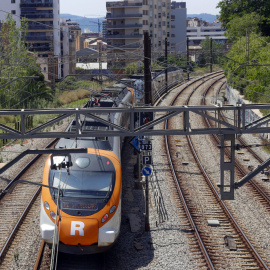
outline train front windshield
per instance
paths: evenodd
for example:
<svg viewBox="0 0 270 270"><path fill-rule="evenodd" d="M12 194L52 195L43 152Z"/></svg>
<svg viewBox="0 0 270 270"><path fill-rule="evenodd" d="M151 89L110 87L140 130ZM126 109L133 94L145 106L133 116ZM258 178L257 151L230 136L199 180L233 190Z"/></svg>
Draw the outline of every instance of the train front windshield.
<svg viewBox="0 0 270 270"><path fill-rule="evenodd" d="M101 199L105 200L109 198L113 190L114 180L114 172L77 171L72 171L69 173L65 171L61 172L53 172L53 174L50 178L52 186L56 187L56 188L60 187L63 192L63 197L83 198L88 199L97 199L97 200ZM57 196L57 190L51 190L52 195Z"/></svg>

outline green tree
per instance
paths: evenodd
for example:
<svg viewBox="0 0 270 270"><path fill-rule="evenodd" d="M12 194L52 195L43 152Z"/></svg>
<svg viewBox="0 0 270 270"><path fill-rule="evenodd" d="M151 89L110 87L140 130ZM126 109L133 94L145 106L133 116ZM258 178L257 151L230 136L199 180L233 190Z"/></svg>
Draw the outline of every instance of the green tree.
<svg viewBox="0 0 270 270"><path fill-rule="evenodd" d="M138 62L133 62L129 64L125 67L124 71L125 69L125 74L130 75L137 74L139 73L139 69ZM152 62L151 67L153 69L162 69L163 67L156 62ZM141 64L140 71L143 72L144 70L144 64L142 61Z"/></svg>
<svg viewBox="0 0 270 270"><path fill-rule="evenodd" d="M235 17L227 23L226 35L229 39L231 41L236 41L243 36L245 36L250 33L257 33L257 35L260 31L260 26L259 28L260 20L260 15L254 12L253 12L249 14L244 14L242 17L238 16Z"/></svg>
<svg viewBox="0 0 270 270"><path fill-rule="evenodd" d="M246 14L254 13L258 14L260 18L259 23L259 27L263 35L268 36L270 35L270 20L269 22L270 16L270 0L221 0L216 7L220 8L220 14L219 19L223 24L224 27L227 28L227 24L232 20L237 17L242 17Z"/></svg>
<svg viewBox="0 0 270 270"><path fill-rule="evenodd" d="M28 51L28 47L26 43L26 39L28 27L27 21L24 19L21 20L21 26L16 28L16 22L9 14L6 19L2 24L0 33L1 35L1 41L0 52L1 56L0 61L0 86L10 82L12 83L5 87L0 87L0 107L5 108L27 108L31 102L41 98L50 99L51 95L49 89L45 87L44 77L40 71L40 67L37 63L37 55ZM11 81L19 77L25 77L28 76L36 76L40 79L30 80L21 78L13 82Z"/></svg>
<svg viewBox="0 0 270 270"><path fill-rule="evenodd" d="M211 60L211 54L210 45L211 41L209 37L207 36L203 42L201 44L202 49L200 54L198 58L198 63L200 67L204 67L204 66L209 64ZM217 64L219 58L217 58L221 55L223 47L223 45L222 44L215 41L212 41L212 46L213 54L212 52L213 60L213 64Z"/></svg>
<svg viewBox="0 0 270 270"><path fill-rule="evenodd" d="M227 60L225 60L223 66L228 82L241 92L248 99L254 102L265 102L265 96L268 95L270 96L270 67L268 66L270 62L270 56L269 52L270 46L270 37L259 37L255 34L251 33L248 40L244 37L239 38L233 45L229 51ZM228 60L229 59L233 59L235 61ZM248 45L249 50L246 49ZM246 66L247 64L253 66Z"/></svg>

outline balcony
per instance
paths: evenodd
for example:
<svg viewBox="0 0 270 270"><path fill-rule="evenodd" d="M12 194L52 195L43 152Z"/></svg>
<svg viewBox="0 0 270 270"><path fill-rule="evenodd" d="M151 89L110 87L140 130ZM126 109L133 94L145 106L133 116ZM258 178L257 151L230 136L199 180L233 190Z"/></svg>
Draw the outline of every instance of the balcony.
<svg viewBox="0 0 270 270"><path fill-rule="evenodd" d="M117 34L110 34L112 35L107 35L107 39L140 39L144 36L141 34L121 34L123 35Z"/></svg>
<svg viewBox="0 0 270 270"><path fill-rule="evenodd" d="M39 47L30 47L29 50L37 52L47 52L51 51L51 48L49 47L43 47L45 48Z"/></svg>
<svg viewBox="0 0 270 270"><path fill-rule="evenodd" d="M49 7L53 8L53 3L21 3L20 6L22 8L37 7Z"/></svg>
<svg viewBox="0 0 270 270"><path fill-rule="evenodd" d="M27 42L32 41L51 41L53 40L53 36L27 36Z"/></svg>
<svg viewBox="0 0 270 270"><path fill-rule="evenodd" d="M138 28L142 28L143 25L141 24L120 24L116 25L107 25L107 29L125 29L129 28L127 29Z"/></svg>
<svg viewBox="0 0 270 270"><path fill-rule="evenodd" d="M53 24L51 25L47 25L39 24L33 25L29 24L28 26L28 30L45 30L43 29L48 30L53 30Z"/></svg>
<svg viewBox="0 0 270 270"><path fill-rule="evenodd" d="M142 6L142 3L138 3L134 2L134 3L126 1L120 2L121 1L116 1L114 2L107 2L106 5L107 8L116 8L131 7L138 7Z"/></svg>
<svg viewBox="0 0 270 270"><path fill-rule="evenodd" d="M30 19L49 19L47 18L51 19L49 18L53 19L54 18L53 14L43 13L37 14L38 13L34 14L22 14L21 17L24 17Z"/></svg>
<svg viewBox="0 0 270 270"><path fill-rule="evenodd" d="M107 13L106 18L107 19L119 19L117 20L128 18L142 18L142 14L137 13L135 14L113 14Z"/></svg>
<svg viewBox="0 0 270 270"><path fill-rule="evenodd" d="M117 49L136 49L141 47L143 46L139 43L135 43L131 44L127 44L129 45L121 44L111 44L109 45L108 43L108 49L110 50L114 49L112 50Z"/></svg>

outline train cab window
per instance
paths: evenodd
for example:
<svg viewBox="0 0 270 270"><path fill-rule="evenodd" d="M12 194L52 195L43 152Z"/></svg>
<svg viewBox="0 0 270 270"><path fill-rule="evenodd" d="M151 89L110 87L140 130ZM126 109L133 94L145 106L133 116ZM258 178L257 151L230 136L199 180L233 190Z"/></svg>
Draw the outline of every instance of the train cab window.
<svg viewBox="0 0 270 270"><path fill-rule="evenodd" d="M63 171L61 172L54 172L50 180L52 181L51 185L57 188L60 187L63 191L63 196L66 197L82 198L95 199L106 199L110 197L113 190L114 182L114 174L113 172L77 171L72 171L69 173ZM51 193L56 193L54 189ZM56 195L58 194L51 194Z"/></svg>
<svg viewBox="0 0 270 270"><path fill-rule="evenodd" d="M83 168L81 169L87 168L90 164L90 159L88 158L83 157L83 158L81 157L79 158L77 158L75 162L79 168Z"/></svg>

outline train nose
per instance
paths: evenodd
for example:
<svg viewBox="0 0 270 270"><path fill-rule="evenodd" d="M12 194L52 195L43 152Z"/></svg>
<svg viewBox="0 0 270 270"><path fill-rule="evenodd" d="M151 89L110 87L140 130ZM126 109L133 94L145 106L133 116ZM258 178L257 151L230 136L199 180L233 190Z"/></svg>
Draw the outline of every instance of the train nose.
<svg viewBox="0 0 270 270"><path fill-rule="evenodd" d="M60 226L60 241L67 245L91 245L98 242L98 220L96 219L79 219L77 220L73 218L66 218L62 217L62 220Z"/></svg>

